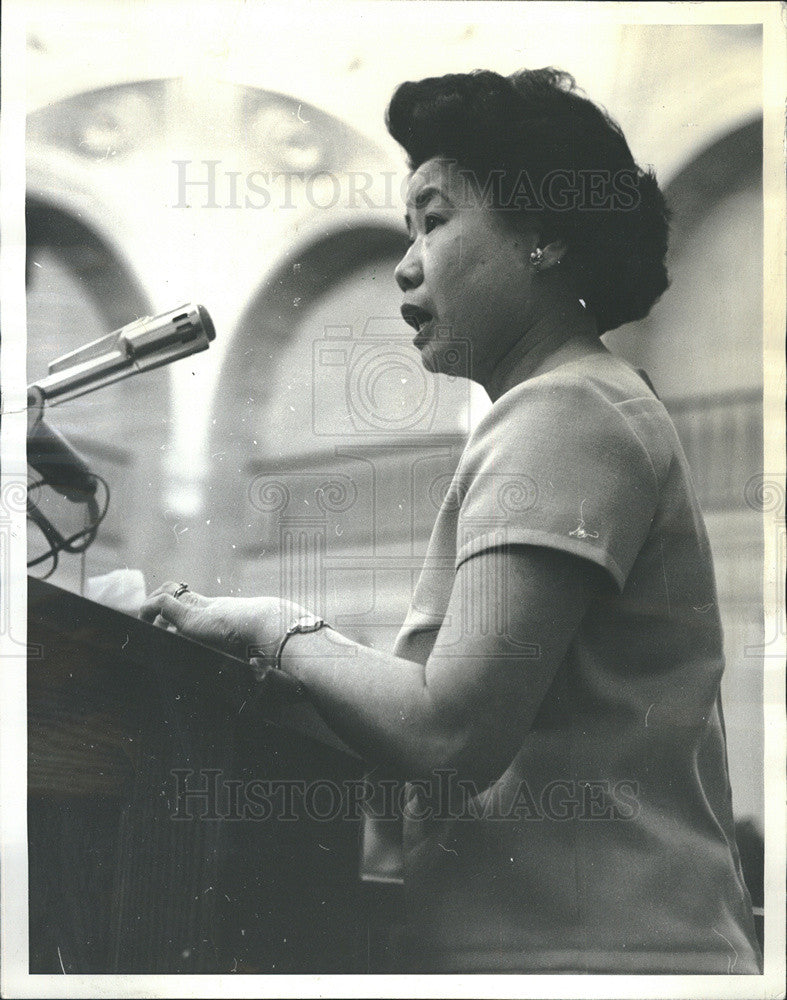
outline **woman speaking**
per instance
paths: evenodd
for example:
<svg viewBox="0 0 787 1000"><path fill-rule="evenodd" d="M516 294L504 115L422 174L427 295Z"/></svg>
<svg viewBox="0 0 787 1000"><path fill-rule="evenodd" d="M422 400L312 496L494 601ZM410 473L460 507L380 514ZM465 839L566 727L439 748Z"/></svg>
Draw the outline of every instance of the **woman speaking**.
<svg viewBox="0 0 787 1000"><path fill-rule="evenodd" d="M170 582L147 599L141 616L237 655L259 654L260 682L271 690L297 684L331 728L375 770L405 785L401 844L408 918L395 943L402 971L705 973L758 973L761 960L735 842L721 703L722 635L709 544L686 460L670 419L644 377L602 345L600 334L646 315L668 284L664 263L668 226L664 201L653 174L637 168L620 128L561 72L546 69L505 76L483 71L401 84L387 109L388 130L406 151L411 172L405 211L411 245L394 272L403 296L402 312L428 371L467 376L484 387L494 405L470 435L437 518L411 606L391 655L364 647L340 635L301 607L274 596L249 599L205 597Z"/></svg>

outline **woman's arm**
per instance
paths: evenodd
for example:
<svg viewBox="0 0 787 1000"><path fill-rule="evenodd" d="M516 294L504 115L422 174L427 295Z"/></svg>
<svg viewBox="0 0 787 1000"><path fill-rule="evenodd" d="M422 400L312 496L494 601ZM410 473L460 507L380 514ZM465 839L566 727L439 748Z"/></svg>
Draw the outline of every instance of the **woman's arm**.
<svg viewBox="0 0 787 1000"><path fill-rule="evenodd" d="M460 777L487 784L496 779L516 755L592 598L614 586L608 574L593 562L556 550L525 545L485 551L463 562L456 574L446 617L425 666L371 650L330 631L292 637L285 646L281 667L304 685L322 717L350 746L408 779L424 777L437 768L454 768Z"/></svg>
<svg viewBox="0 0 787 1000"><path fill-rule="evenodd" d="M329 630L291 636L280 659L283 671L302 684L327 724L353 749L403 779L427 778L436 768L454 768L460 777L487 784L495 780L513 759L593 597L614 585L606 572L592 562L554 549L519 545L482 552L462 563L456 574L446 616L425 666L374 650ZM159 614L185 634L218 645L227 645L227 622L235 614L239 621L229 630L235 639L244 633L258 608L256 642L271 650L289 623L286 609L269 597L243 602L216 598L217 611L211 612L211 600L195 595L187 604L161 594L148 600L141 614L152 621ZM213 621L220 610L221 638ZM275 612L265 601L277 604Z"/></svg>

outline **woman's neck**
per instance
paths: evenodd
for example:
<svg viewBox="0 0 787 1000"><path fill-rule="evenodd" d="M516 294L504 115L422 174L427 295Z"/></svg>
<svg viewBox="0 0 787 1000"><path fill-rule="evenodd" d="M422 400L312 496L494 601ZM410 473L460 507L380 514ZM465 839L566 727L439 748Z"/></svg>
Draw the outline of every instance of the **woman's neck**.
<svg viewBox="0 0 787 1000"><path fill-rule="evenodd" d="M493 402L510 389L537 374L541 374L565 362L593 354L609 353L599 338L595 320L577 303L578 313L545 315L531 326L528 330L497 363L492 371L481 382Z"/></svg>

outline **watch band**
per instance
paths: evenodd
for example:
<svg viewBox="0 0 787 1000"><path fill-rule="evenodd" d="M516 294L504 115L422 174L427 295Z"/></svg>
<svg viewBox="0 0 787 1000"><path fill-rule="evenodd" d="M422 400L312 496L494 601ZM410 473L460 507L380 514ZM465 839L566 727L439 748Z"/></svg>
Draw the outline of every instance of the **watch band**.
<svg viewBox="0 0 787 1000"><path fill-rule="evenodd" d="M330 627L324 619L311 615L304 615L295 620L287 629L282 638L278 646L275 657L274 668L281 671L281 658L283 650L287 642L292 635L315 632L326 627Z"/></svg>

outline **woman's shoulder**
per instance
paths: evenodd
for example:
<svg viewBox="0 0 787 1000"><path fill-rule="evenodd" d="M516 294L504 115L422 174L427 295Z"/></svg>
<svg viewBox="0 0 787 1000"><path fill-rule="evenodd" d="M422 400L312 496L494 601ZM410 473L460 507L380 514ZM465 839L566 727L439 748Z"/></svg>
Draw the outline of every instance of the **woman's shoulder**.
<svg viewBox="0 0 787 1000"><path fill-rule="evenodd" d="M527 379L500 396L473 430L468 441L468 454L534 445L559 449L565 452L580 449L617 450L622 455L634 448L644 451L656 470L665 470L675 450L677 438L668 413L644 377L623 359L609 352L599 352L563 363Z"/></svg>
<svg viewBox="0 0 787 1000"><path fill-rule="evenodd" d="M533 375L502 394L476 425L473 436L491 431L505 424L530 424L534 421L556 420L570 425L601 418L607 412L618 409L628 414L643 410L668 421L669 417L644 373L640 373L620 357L605 351L570 360Z"/></svg>
<svg viewBox="0 0 787 1000"><path fill-rule="evenodd" d="M663 409L646 373L636 369L621 357L605 350L569 360L543 371L520 383L502 396L495 405L503 403L502 409L538 402L552 402L555 406L565 405L574 397L580 397L614 406L629 402L638 401L657 404L659 409Z"/></svg>

